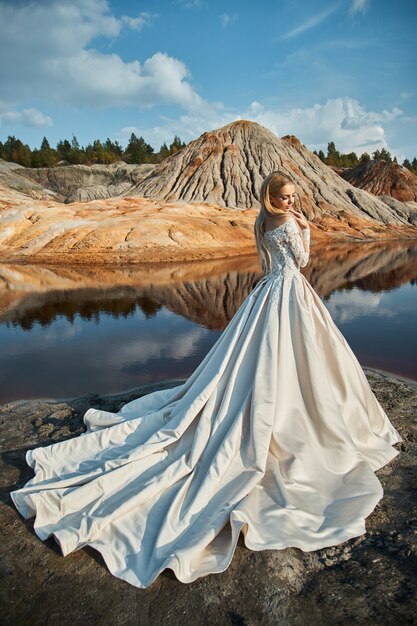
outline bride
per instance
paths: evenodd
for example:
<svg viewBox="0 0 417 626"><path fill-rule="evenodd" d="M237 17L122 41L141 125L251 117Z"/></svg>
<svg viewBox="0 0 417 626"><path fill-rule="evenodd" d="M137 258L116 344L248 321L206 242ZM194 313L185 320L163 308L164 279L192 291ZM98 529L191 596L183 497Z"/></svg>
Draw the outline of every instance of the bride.
<svg viewBox="0 0 417 626"><path fill-rule="evenodd" d="M365 520L384 494L375 472L399 453L392 444L403 441L372 392L361 366L318 295L300 271L309 260L310 230L305 218L293 208L296 187L288 177L276 171L265 178L260 191L261 208L255 226L256 241L264 274L205 358L184 384L144 396L127 403L116 413L90 408L83 415L87 430L78 437L27 451L26 459L36 475L10 496L24 518L35 517L34 530L43 541L53 535L64 556L88 544L101 553L111 573L139 588L148 587L165 568L171 568L180 581L187 583L205 575L224 571L230 564L241 530L247 547L252 550L298 548L306 552L335 545L365 533Z"/></svg>

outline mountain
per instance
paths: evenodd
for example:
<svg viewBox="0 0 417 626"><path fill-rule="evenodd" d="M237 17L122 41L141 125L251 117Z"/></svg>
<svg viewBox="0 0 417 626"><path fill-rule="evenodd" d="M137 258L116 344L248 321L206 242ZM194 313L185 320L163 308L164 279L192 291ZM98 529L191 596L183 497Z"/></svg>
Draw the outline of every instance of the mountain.
<svg viewBox="0 0 417 626"><path fill-rule="evenodd" d="M278 169L284 171L295 182L304 215L316 224L331 228L338 220L340 229L353 220L365 220L371 228L373 221L382 224L407 225L417 223L417 206L389 206L384 201L357 188L339 176L301 143L293 134L280 138L258 123L241 119L214 131L206 132L157 166L137 184L130 194L146 198L157 198L169 201L178 200L214 203L223 207L242 209L247 208L259 208L259 193L262 180L271 172Z"/></svg>
<svg viewBox="0 0 417 626"><path fill-rule="evenodd" d="M389 196L377 197L348 183L311 152L292 134L278 139L272 132L255 122L237 121L218 129L205 133L157 166L128 166L122 163L106 166L61 166L36 170L0 161L0 227L1 261L9 260L67 264L71 263L102 264L197 260L238 256L256 252L252 225L259 209L259 189L265 176L276 169L283 170L296 184L300 208L310 223L313 244L329 239L351 241L417 239L417 202L403 202Z"/></svg>
<svg viewBox="0 0 417 626"><path fill-rule="evenodd" d="M152 164L127 164L122 161L108 165L57 165L53 167L29 168L0 159L0 182L15 190L37 199L53 199L61 203L81 202L127 195L134 186L156 166Z"/></svg>
<svg viewBox="0 0 417 626"><path fill-rule="evenodd" d="M344 170L339 174L351 184L377 196L389 196L401 202L417 202L417 176L411 172L405 167L393 162L388 162L384 160L372 160L367 162L361 163L355 167Z"/></svg>

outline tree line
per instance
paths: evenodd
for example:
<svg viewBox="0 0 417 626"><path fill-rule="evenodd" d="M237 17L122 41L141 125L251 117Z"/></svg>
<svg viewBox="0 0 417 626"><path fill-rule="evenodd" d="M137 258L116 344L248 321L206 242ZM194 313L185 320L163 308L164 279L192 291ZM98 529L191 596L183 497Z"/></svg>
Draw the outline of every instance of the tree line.
<svg viewBox="0 0 417 626"><path fill-rule="evenodd" d="M321 161L327 165L342 168L352 168L362 163L368 162L372 160L378 161L382 160L390 163L394 163L398 164L397 158L392 156L389 151L384 148L377 150L372 153L372 157L365 151L359 158L355 152L345 153L341 153L337 150L334 142L329 142L327 148L327 156L321 149L318 153L315 149L314 154L319 157ZM403 160L402 165L417 175L417 159L415 156L412 161L408 159Z"/></svg>
<svg viewBox="0 0 417 626"><path fill-rule="evenodd" d="M133 164L150 163L159 163L187 145L176 135L169 146L164 142L159 151L155 152L152 146L145 141L143 137L137 137L133 132L127 145L124 149L117 140L113 142L108 137L104 143L97 139L85 147L81 147L74 134L71 141L66 139L58 142L55 148L51 147L48 140L44 137L39 148L32 149L14 136L9 136L3 144L0 140L0 158L28 167L53 167L59 163L68 164L108 164L120 161Z"/></svg>
<svg viewBox="0 0 417 626"><path fill-rule="evenodd" d="M142 137L131 134L130 139L124 150L117 140L113 142L108 137L105 142L97 140L82 148L74 134L71 141L66 139L58 142L55 148L51 147L46 137L42 140L40 148L32 149L14 136L9 136L3 144L0 140L0 158L28 167L52 167L58 163L71 164L108 164L120 161L133 164L150 163L159 163L171 155L185 147L186 143L181 141L180 137L176 135L169 146L164 142L157 153ZM398 163L396 157L392 157L389 151L384 148L374 151L371 156L366 152L359 157L354 152L342 153L337 150L334 142L328 142L326 156L322 150L314 152L324 164L344 168L351 168L361 163L373 160L383 160L390 163ZM417 175L417 157L411 161L404 159L402 165Z"/></svg>

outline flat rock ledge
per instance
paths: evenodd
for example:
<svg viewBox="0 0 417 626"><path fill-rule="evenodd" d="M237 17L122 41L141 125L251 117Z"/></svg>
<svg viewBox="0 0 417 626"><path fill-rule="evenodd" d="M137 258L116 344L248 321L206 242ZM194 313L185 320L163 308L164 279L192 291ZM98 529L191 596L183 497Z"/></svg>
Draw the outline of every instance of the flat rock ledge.
<svg viewBox="0 0 417 626"><path fill-rule="evenodd" d="M146 386L116 395L91 394L67 400L46 399L9 402L0 406L2 441L1 479L2 483L1 532L3 543L1 566L2 582L0 589L2 624L61 625L91 624L132 626L192 624L248 626L261 625L312 626L358 624L394 626L413 624L417 610L417 509L416 486L417 428L417 385L371 368L364 368L372 389L405 441L396 445L402 453L376 474L384 486L384 496L366 522L367 533L337 546L306 553L296 548L274 551L253 552L246 548L241 537L231 564L225 572L201 578L190 584L181 584L170 570L165 570L150 587L142 591L112 576L97 552L87 547L63 558L53 539L41 542L34 533L32 520L24 522L11 503L9 491L23 485L33 472L26 464L24 456L27 449L72 437L83 431L82 415L91 406L117 412L124 403L153 390L173 386L181 380Z"/></svg>

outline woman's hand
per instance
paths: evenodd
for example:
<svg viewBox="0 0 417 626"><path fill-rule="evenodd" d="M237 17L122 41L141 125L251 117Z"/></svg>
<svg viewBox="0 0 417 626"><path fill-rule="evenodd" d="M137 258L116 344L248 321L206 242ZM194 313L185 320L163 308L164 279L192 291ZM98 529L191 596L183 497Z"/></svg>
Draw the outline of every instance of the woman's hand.
<svg viewBox="0 0 417 626"><path fill-rule="evenodd" d="M295 209L289 209L289 210L294 216L297 222L301 228L308 228L308 222L300 211L296 211Z"/></svg>

